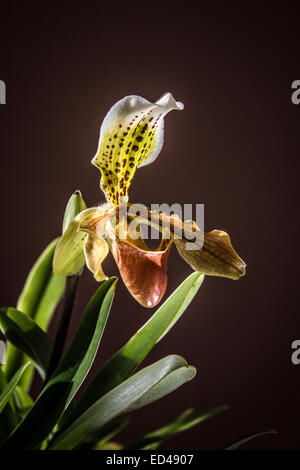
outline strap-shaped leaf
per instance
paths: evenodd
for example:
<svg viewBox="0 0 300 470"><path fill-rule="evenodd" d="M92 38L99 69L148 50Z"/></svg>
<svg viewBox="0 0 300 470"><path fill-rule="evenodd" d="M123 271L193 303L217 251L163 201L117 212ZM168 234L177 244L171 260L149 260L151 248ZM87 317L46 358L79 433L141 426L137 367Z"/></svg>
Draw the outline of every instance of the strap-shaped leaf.
<svg viewBox="0 0 300 470"><path fill-rule="evenodd" d="M135 449L146 450L153 450L158 448L162 443L176 434L187 430L201 423L211 417L230 408L226 405L203 411L199 411L197 412L192 409L187 409L178 417L170 423L154 431L147 434L141 438L136 443L126 448L131 450Z"/></svg>
<svg viewBox="0 0 300 470"><path fill-rule="evenodd" d="M97 400L100 397L129 377L136 369L158 341L166 334L179 319L186 309L196 294L204 279L202 274L195 272L183 281L183 282L170 296L139 331L114 355L105 364L96 375L83 394L72 413L71 412L66 423L70 424Z"/></svg>
<svg viewBox="0 0 300 470"><path fill-rule="evenodd" d="M0 445L13 430L17 426L18 422L17 416L14 409L12 400L9 401L4 408L1 413L0 418ZM7 381L4 373L0 365L0 394L4 391L7 385Z"/></svg>
<svg viewBox="0 0 300 470"><path fill-rule="evenodd" d="M27 315L35 321L39 327L46 331L54 311L64 290L65 284L65 278L62 276L56 276L52 274L52 266L54 251L59 239L56 239L44 250L32 268L28 276L17 304L17 309ZM26 360L26 356L20 351L12 345L8 343L5 370L6 375L9 380L18 369ZM24 389L28 390L32 380L33 368L29 367L26 371L21 380L21 384Z"/></svg>
<svg viewBox="0 0 300 470"><path fill-rule="evenodd" d="M146 393L139 399L132 404L126 411L130 412L145 406L151 403L156 401L172 392L181 386L186 382L190 380L195 377L196 373L195 367L186 365L169 373L167 377L163 378L159 383L154 386Z"/></svg>
<svg viewBox="0 0 300 470"><path fill-rule="evenodd" d="M194 368L189 368L185 360L179 356L175 355L170 355L141 370L99 399L87 410L68 428L58 436L50 447L53 449L71 449L75 447L88 436L96 431L110 421L125 412L137 402L141 404L142 397L145 396L161 382L165 382L165 393L171 392L168 379L173 380L172 372L179 370L185 371L185 376L186 380L190 380L195 373ZM184 383L179 375L178 382L175 386ZM157 399L158 395L154 393L153 398ZM146 397L145 404L150 402ZM162 396L163 386L159 395Z"/></svg>
<svg viewBox="0 0 300 470"><path fill-rule="evenodd" d="M44 389L29 412L15 432L7 442L4 448L13 448L14 446L27 449L36 448L46 439L63 412L65 408L84 379L94 359L106 322L112 301L116 282L116 278L111 278L100 286L89 303L86 309L74 339L58 367L53 377ZM40 434L38 429L40 426Z"/></svg>
<svg viewBox="0 0 300 470"><path fill-rule="evenodd" d="M110 441L128 425L131 419L127 416L123 416L110 423L98 432L97 432L84 442L80 448L80 450L102 450L105 445Z"/></svg>
<svg viewBox="0 0 300 470"><path fill-rule="evenodd" d="M19 386L17 386L16 389L16 393L14 396L14 402L16 410L21 418L23 419L33 406L34 402L30 395L26 392Z"/></svg>
<svg viewBox="0 0 300 470"><path fill-rule="evenodd" d="M48 387L57 382L62 381L70 381L72 384L66 406L68 405L85 378L92 364L97 352L103 333L111 307L114 295L117 279L113 277L102 283L90 300L86 308L74 338L69 348L59 364L53 376L48 385Z"/></svg>
<svg viewBox="0 0 300 470"><path fill-rule="evenodd" d="M30 317L12 307L5 308L0 308L0 327L6 337L16 348L29 357L36 367L42 378L45 377L52 349L52 344L46 333L40 328L36 324Z"/></svg>
<svg viewBox="0 0 300 470"><path fill-rule="evenodd" d="M234 450L240 447L244 444L251 440L256 438L259 437L270 434L277 434L277 431L274 429L268 429L260 431L248 434L245 436L239 439L234 441L227 446L226 446L225 450Z"/></svg>
<svg viewBox="0 0 300 470"><path fill-rule="evenodd" d="M30 272L28 276L21 294L18 300L18 304L17 308L25 313L32 318L34 318L40 302L52 274L52 266L53 256L58 239L56 239L50 243L37 260Z"/></svg>
<svg viewBox="0 0 300 470"><path fill-rule="evenodd" d="M0 414L6 405L17 385L23 373L30 364L30 362L26 362L25 364L20 367L20 368L8 383L0 395Z"/></svg>
<svg viewBox="0 0 300 470"><path fill-rule="evenodd" d="M28 450L35 449L45 440L56 424L63 410L72 384L68 382L59 382L54 384L53 384L48 388L47 393L42 394L29 412L20 424L2 446L2 449L9 450Z"/></svg>

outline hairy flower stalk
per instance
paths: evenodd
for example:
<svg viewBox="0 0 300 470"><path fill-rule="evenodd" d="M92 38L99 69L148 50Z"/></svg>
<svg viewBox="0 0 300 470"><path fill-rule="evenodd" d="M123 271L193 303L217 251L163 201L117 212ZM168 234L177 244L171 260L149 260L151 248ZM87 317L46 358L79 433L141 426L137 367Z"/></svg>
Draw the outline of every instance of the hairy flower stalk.
<svg viewBox="0 0 300 470"><path fill-rule="evenodd" d="M116 103L107 114L101 127L98 150L92 162L101 172L101 188L106 198L106 203L101 206L87 209L79 213L61 239L57 247L54 260L54 272L58 274L71 275L81 268L84 262L81 256L84 252L85 262L97 281L103 281L106 277L101 266L109 251L113 254L123 280L129 291L140 304L146 307L153 307L159 303L165 293L167 285L167 263L172 244L174 243L180 256L195 270L208 275L220 276L237 279L245 274L245 264L232 247L229 235L225 232L218 230L203 234L194 221L182 221L179 217L161 212L156 213L146 208L146 215L140 216L121 215L123 209L131 206L128 195L132 180L137 168L150 164L156 159L163 146L164 116L172 110L183 110L183 104L176 101L170 93L165 93L155 104L139 96L127 96ZM155 250L149 248L144 238L134 236L131 225L134 220L136 230L141 232L141 224L147 224L156 227L161 234L161 241ZM178 229L195 237L193 248L189 236L177 237Z"/></svg>

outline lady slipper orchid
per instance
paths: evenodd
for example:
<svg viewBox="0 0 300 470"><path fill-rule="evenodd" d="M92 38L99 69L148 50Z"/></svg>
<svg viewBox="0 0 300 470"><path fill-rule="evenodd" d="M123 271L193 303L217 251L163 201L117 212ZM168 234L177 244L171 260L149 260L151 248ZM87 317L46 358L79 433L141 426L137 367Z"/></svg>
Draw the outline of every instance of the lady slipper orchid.
<svg viewBox="0 0 300 470"><path fill-rule="evenodd" d="M210 275L227 277L237 279L245 274L245 264L234 251L228 233L218 230L203 234L193 221L182 221L178 216L146 210L146 215L127 215L122 218L121 211L122 207L130 208L128 193L136 169L151 163L156 159L163 146L164 117L170 110L183 110L183 104L175 101L171 93L165 93L155 104L139 96L127 96L116 103L107 114L101 127L98 150L92 162L101 172L101 188L106 197L106 203L98 207L87 209L79 213L63 235L58 244L54 259L54 273L70 275L82 267L73 260L82 260L81 254L83 249L87 267L92 271L96 280L101 281L106 278L101 266L109 251L111 251L119 269L122 278L129 291L140 304L146 307L153 307L159 303L165 293L167 284L167 261L173 241L182 258L195 270ZM131 224L132 219L136 222L135 227L139 227L143 224L154 225L161 234L162 239L156 250L150 249L143 238L134 236ZM191 238L184 235L180 237L175 236L176 228L194 234L199 245L190 250L187 246ZM73 243L73 255L72 262L64 265L61 261ZM170 229L165 230L166 223Z"/></svg>

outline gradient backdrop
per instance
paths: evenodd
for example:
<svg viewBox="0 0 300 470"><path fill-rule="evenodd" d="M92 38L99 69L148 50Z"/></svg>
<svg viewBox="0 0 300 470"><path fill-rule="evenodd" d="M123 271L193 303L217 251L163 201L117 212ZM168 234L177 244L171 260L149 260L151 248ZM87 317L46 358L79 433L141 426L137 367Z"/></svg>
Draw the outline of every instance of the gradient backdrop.
<svg viewBox="0 0 300 470"><path fill-rule="evenodd" d="M241 10L233 8L194 7L192 2L183 2L177 8L172 2L107 4L84 1L65 6L1 6L0 31L0 78L7 83L7 104L0 108L1 193L1 305L14 305L32 263L48 243L60 233L65 204L74 190L80 189L89 207L102 202L103 196L99 189L99 172L89 163L97 148L100 125L110 105L127 94L138 94L154 101L167 90L186 105L183 112L172 112L166 119L165 146L155 163L137 171L130 193L132 201L146 203L205 203L205 230L222 229L230 233L234 247L247 263L247 276L238 281L208 277L188 310L164 340L155 347L145 363L152 362L169 353L179 353L199 369L196 378L167 398L137 412L130 427L131 439L172 419L187 407L207 408L228 402L232 409L169 441L165 448L220 449L232 440L252 431L271 426L278 430L278 436L268 436L248 444L245 448L300 448L299 423L300 412L299 389L300 367L291 364L291 342L300 338L298 253L299 134L300 107L291 103L291 82L300 77L298 21L300 10L242 6ZM111 313L94 370L126 341L154 312L142 308L132 299L120 280ZM170 256L168 293L172 292L191 271L173 248ZM83 306L98 285L87 271L81 283L71 330L77 326ZM118 273L110 256L103 266L108 274ZM121 440L130 441L127 430ZM35 394L41 384L35 381Z"/></svg>

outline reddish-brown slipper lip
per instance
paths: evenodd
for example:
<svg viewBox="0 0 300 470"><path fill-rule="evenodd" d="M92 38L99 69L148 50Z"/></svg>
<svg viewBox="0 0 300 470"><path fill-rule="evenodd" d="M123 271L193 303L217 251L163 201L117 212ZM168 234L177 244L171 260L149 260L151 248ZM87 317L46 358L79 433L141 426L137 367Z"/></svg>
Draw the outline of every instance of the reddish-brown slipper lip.
<svg viewBox="0 0 300 470"><path fill-rule="evenodd" d="M167 263L171 245L171 240L164 251L148 251L142 250L129 243L117 239L117 240L110 240L111 250L120 272L122 279L129 291L138 302L144 307L151 308L157 305L162 298L166 290L167 284Z"/></svg>

